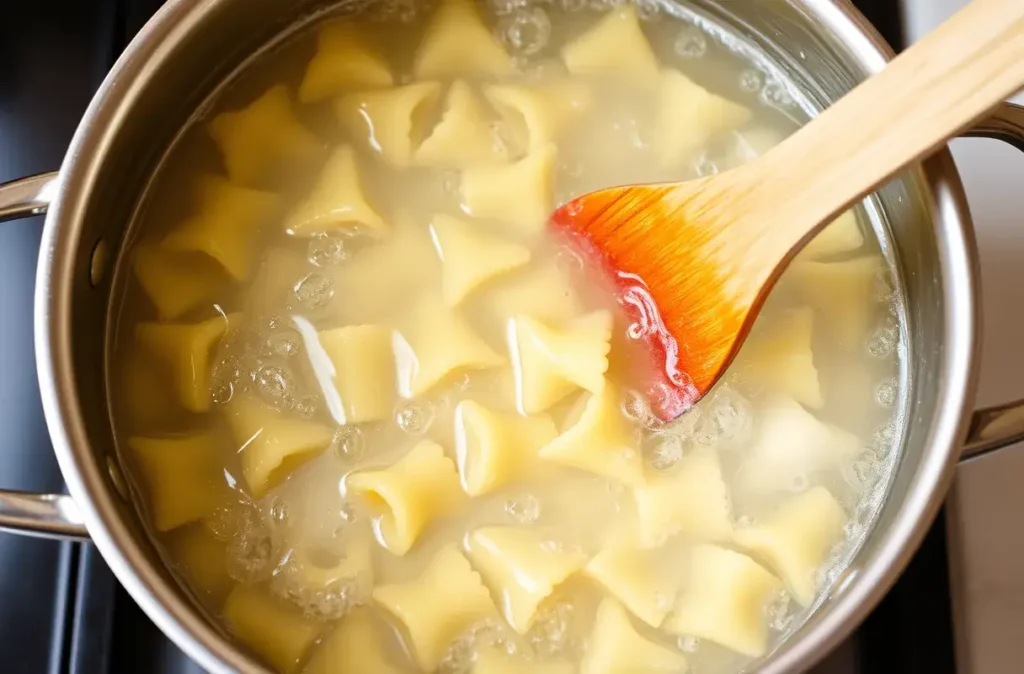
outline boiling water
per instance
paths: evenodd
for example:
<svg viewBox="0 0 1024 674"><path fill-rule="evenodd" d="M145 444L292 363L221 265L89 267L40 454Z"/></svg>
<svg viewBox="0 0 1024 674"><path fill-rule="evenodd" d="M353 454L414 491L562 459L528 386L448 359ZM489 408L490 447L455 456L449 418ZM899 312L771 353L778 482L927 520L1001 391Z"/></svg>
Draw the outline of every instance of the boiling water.
<svg viewBox="0 0 1024 674"><path fill-rule="evenodd" d="M551 207L594 189L619 183L686 179L728 169L765 152L805 119L793 93L768 63L753 61L745 42L695 15L644 2L628 8L566 0L560 5L495 0L481 11L489 32L465 6L382 5L360 18L357 38L342 28L329 40L319 20L255 60L225 87L175 145L143 201L111 347L112 410L122 461L157 541L198 600L235 635L279 671L738 672L772 650L814 607L870 526L886 486L901 434L901 330L895 286L864 213L850 213L827 230L781 277L738 360L711 395L674 423L658 422L643 391L655 368L602 271L541 225ZM312 72L333 48L356 88L331 75L314 87ZM427 44L445 29L465 38L464 53ZM522 96L502 99L493 86L509 84ZM416 94L420 80L440 83Z"/></svg>

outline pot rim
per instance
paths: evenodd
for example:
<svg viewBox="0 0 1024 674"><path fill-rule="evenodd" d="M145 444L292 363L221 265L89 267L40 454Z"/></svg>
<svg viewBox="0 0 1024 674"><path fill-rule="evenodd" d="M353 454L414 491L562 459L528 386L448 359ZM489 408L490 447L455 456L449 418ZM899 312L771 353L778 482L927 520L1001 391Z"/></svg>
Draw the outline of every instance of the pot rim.
<svg viewBox="0 0 1024 674"><path fill-rule="evenodd" d="M142 548L119 515L116 492L106 486L107 476L90 457L92 453L75 384L71 347L71 312L74 277L79 270L80 223L118 122L137 97L141 86L177 41L216 9L217 0L172 0L164 5L134 38L103 81L82 118L61 168L58 188L46 219L37 270L34 317L38 377L45 417L61 472L92 538L118 580L158 628L194 660L210 672L269 671L204 619L161 572L147 563ZM923 164L921 176L928 189L947 305L941 382L935 414L922 464L870 562L849 576L832 592L840 594L826 617L793 635L760 671L773 674L807 669L845 638L879 602L913 555L938 512L966 431L966 421L975 390L978 311L977 256L964 191L948 148ZM849 48L867 72L879 71L894 54L879 34L847 0L790 0Z"/></svg>

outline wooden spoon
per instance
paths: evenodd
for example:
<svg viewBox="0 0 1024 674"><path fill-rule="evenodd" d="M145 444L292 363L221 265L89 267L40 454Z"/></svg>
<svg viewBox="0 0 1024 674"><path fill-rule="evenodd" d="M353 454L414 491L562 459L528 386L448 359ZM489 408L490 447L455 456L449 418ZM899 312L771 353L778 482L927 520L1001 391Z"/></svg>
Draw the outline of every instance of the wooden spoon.
<svg viewBox="0 0 1024 674"><path fill-rule="evenodd" d="M624 302L665 367L665 378L652 388L652 407L665 421L681 414L712 387L735 356L772 285L793 257L826 224L905 167L925 158L1024 85L1024 0L973 0L968 6L778 146L741 167L709 177L681 183L617 187L590 193L560 207L553 216L554 226L567 229L603 257L617 275Z"/></svg>

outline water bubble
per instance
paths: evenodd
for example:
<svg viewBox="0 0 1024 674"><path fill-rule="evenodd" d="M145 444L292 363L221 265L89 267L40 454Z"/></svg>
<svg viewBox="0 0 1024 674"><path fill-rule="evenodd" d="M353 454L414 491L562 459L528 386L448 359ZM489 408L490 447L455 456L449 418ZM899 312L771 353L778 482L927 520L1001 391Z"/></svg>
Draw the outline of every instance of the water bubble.
<svg viewBox="0 0 1024 674"><path fill-rule="evenodd" d="M242 583L255 583L269 578L273 569L274 548L269 530L261 524L239 532L230 542L227 554L227 572L235 580Z"/></svg>
<svg viewBox="0 0 1024 674"><path fill-rule="evenodd" d="M790 492L799 493L806 491L810 485L810 479L806 473L800 473L792 476L789 486Z"/></svg>
<svg viewBox="0 0 1024 674"><path fill-rule="evenodd" d="M761 90L765 83L765 76L763 72L755 69L746 69L740 75L739 85L742 90L753 93Z"/></svg>
<svg viewBox="0 0 1024 674"><path fill-rule="evenodd" d="M274 365L262 365L256 372L255 384L257 393L266 401L275 405L285 404L295 386L289 371L282 367Z"/></svg>
<svg viewBox="0 0 1024 674"><path fill-rule="evenodd" d="M206 527L217 540L228 541L243 532L258 526L260 522L260 515L256 507L252 502L247 500L221 505L215 508L209 517L204 520Z"/></svg>
<svg viewBox="0 0 1024 674"><path fill-rule="evenodd" d="M877 454L885 454L893 445L896 439L896 428L894 423L890 422L877 429L873 435L871 443L872 450Z"/></svg>
<svg viewBox="0 0 1024 674"><path fill-rule="evenodd" d="M898 330L895 326L885 325L878 328L869 339L867 343L867 350L873 356L879 358L884 358L892 354L896 348L899 340L899 334Z"/></svg>
<svg viewBox="0 0 1024 674"><path fill-rule="evenodd" d="M688 653L694 653L700 648L700 641L698 638L691 636L682 636L677 639L677 646L679 650Z"/></svg>
<svg viewBox="0 0 1024 674"><path fill-rule="evenodd" d="M876 388L875 397L878 404L884 407L893 407L897 401L899 390L899 383L896 377L889 377L880 383Z"/></svg>
<svg viewBox="0 0 1024 674"><path fill-rule="evenodd" d="M889 269L885 267L878 269L873 280L873 295L875 300L880 303L889 302L895 295L895 289L891 273Z"/></svg>
<svg viewBox="0 0 1024 674"><path fill-rule="evenodd" d="M785 84L777 81L771 81L766 84L761 92L761 98L762 102L771 107L778 109L790 108L794 105L794 101L790 93Z"/></svg>
<svg viewBox="0 0 1024 674"><path fill-rule="evenodd" d="M646 398L642 393L634 390L628 390L624 392L621 407L623 414L632 422L645 426L650 425L653 416Z"/></svg>
<svg viewBox="0 0 1024 674"><path fill-rule="evenodd" d="M880 475L880 461L877 455L871 450L865 450L848 465L843 467L841 471L846 482L852 486L862 491L873 485Z"/></svg>
<svg viewBox="0 0 1024 674"><path fill-rule="evenodd" d="M305 395L294 401L293 410L299 418L310 419L316 416L318 399L313 395Z"/></svg>
<svg viewBox="0 0 1024 674"><path fill-rule="evenodd" d="M347 461L352 461L358 459L362 454L364 447L364 439L361 431L358 427L345 425L337 430L334 437L335 451L340 458Z"/></svg>
<svg viewBox="0 0 1024 674"><path fill-rule="evenodd" d="M218 364L214 369L211 379L211 399L216 404L224 404L229 402L234 397L235 387L232 377L225 376L222 372Z"/></svg>
<svg viewBox="0 0 1024 674"><path fill-rule="evenodd" d="M396 414L396 419L399 426L403 431L411 435L420 435L426 432L432 423L434 418L434 411L433 406L428 403L410 403L402 407Z"/></svg>
<svg viewBox="0 0 1024 674"><path fill-rule="evenodd" d="M578 12L587 9L590 0L558 0L559 4L564 11L569 12Z"/></svg>
<svg viewBox="0 0 1024 674"><path fill-rule="evenodd" d="M572 622L574 610L573 605L565 602L559 602L553 605L543 609L539 612L534 624L527 634L528 641L536 654L543 657L555 656L571 650L574 646L570 637L570 626Z"/></svg>
<svg viewBox="0 0 1024 674"><path fill-rule="evenodd" d="M347 501L345 501L341 506L338 513L340 518L344 523L344 528L358 521L358 514L352 504Z"/></svg>
<svg viewBox="0 0 1024 674"><path fill-rule="evenodd" d="M287 524L289 514L288 503L283 499L279 498L275 498L270 505L270 520L274 526L283 526Z"/></svg>
<svg viewBox="0 0 1024 674"><path fill-rule="evenodd" d="M322 234L312 238L309 243L307 254L309 262L316 266L323 267L338 266L349 256L345 246L345 241L341 236Z"/></svg>
<svg viewBox="0 0 1024 674"><path fill-rule="evenodd" d="M701 58L706 54L708 45L706 37L702 31L695 27L688 27L681 30L677 36L674 45L674 50L677 55L683 58Z"/></svg>
<svg viewBox="0 0 1024 674"><path fill-rule="evenodd" d="M333 282L331 278L322 274L314 272L303 277L294 285L293 290L296 299L303 308L312 309L322 307L333 298L334 294Z"/></svg>
<svg viewBox="0 0 1024 674"><path fill-rule="evenodd" d="M751 414L748 402L732 389L723 388L709 400L701 406L700 413L696 419L693 435L697 443L706 446L713 446L719 442L742 439L748 434L751 424Z"/></svg>
<svg viewBox="0 0 1024 674"><path fill-rule="evenodd" d="M514 52L529 56L537 53L547 46L551 32L551 24L547 14L544 10L538 7L519 9L499 22L498 28L502 40Z"/></svg>
<svg viewBox="0 0 1024 674"><path fill-rule="evenodd" d="M684 442L680 436L673 434L665 434L657 437L656 441L650 448L648 455L648 463L653 470L663 471L671 469L682 459L684 452Z"/></svg>
<svg viewBox="0 0 1024 674"><path fill-rule="evenodd" d="M694 162L694 170L699 177L709 177L718 174L720 171L719 167L705 154L701 154Z"/></svg>
<svg viewBox="0 0 1024 674"><path fill-rule="evenodd" d="M785 632L793 625L795 614L793 608L791 596L788 592L779 592L767 608L770 629L780 632Z"/></svg>
<svg viewBox="0 0 1024 674"><path fill-rule="evenodd" d="M301 350L300 343L301 339L297 332L290 330L281 330L270 333L266 338L265 345L267 354L273 356L279 356L287 358L293 357L299 354Z"/></svg>
<svg viewBox="0 0 1024 674"><path fill-rule="evenodd" d="M521 524L528 524L536 522L540 514L540 504L537 498L530 494L519 494L509 499L505 505L505 511L512 519Z"/></svg>
<svg viewBox="0 0 1024 674"><path fill-rule="evenodd" d="M634 4L638 18L642 21L652 21L658 18L660 8L658 4L655 0L635 0Z"/></svg>
<svg viewBox="0 0 1024 674"><path fill-rule="evenodd" d="M490 4L495 14L499 16L505 16L524 8L529 5L529 0L490 0Z"/></svg>

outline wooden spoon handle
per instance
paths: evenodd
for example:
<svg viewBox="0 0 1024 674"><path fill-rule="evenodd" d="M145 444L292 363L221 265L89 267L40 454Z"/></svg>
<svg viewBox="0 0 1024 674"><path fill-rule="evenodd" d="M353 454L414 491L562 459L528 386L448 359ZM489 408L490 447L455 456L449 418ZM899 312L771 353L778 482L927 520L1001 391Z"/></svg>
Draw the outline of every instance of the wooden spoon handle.
<svg viewBox="0 0 1024 674"><path fill-rule="evenodd" d="M807 240L831 219L881 185L901 169L932 154L948 140L986 114L995 105L1024 86L1024 0L973 0L966 8L896 58L887 68L850 92L802 129L758 160L738 170L729 196L740 194L745 203L731 205L750 215L744 223L761 231L754 237L774 248L782 260L787 249Z"/></svg>

